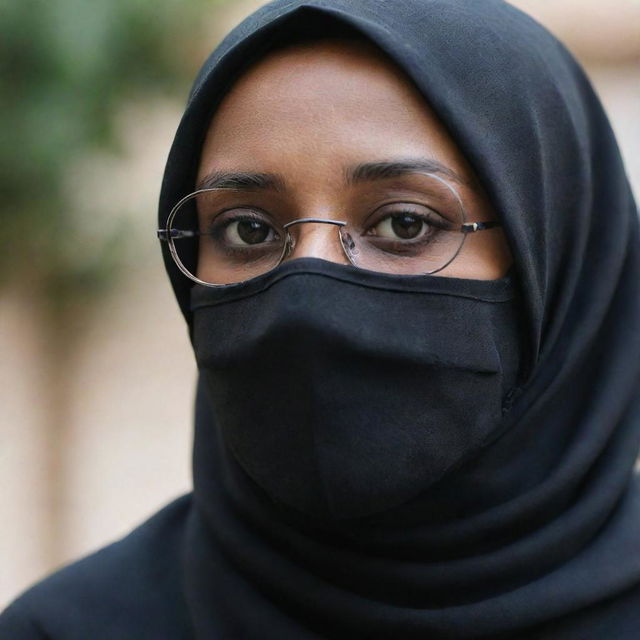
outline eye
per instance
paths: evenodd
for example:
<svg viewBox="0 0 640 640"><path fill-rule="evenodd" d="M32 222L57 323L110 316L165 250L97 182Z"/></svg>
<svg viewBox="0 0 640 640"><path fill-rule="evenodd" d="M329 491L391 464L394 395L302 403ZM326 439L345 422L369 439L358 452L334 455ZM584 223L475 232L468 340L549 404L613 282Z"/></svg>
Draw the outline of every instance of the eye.
<svg viewBox="0 0 640 640"><path fill-rule="evenodd" d="M240 219L232 221L226 225L224 233L225 241L233 245L254 245L273 241L278 238L273 228L264 221L253 219Z"/></svg>
<svg viewBox="0 0 640 640"><path fill-rule="evenodd" d="M403 207L385 214L373 225L368 230L368 235L373 235L379 238L395 241L413 241L425 239L439 230L451 228L451 223L441 216L425 207L413 208Z"/></svg>
<svg viewBox="0 0 640 640"><path fill-rule="evenodd" d="M411 240L423 235L424 231L428 231L428 226L423 219L413 214L404 213L402 214L395 214L387 217L380 222L375 227L375 231L377 236L393 239Z"/></svg>
<svg viewBox="0 0 640 640"><path fill-rule="evenodd" d="M229 247L241 248L261 245L278 242L281 236L270 222L260 213L249 210L237 210L228 210L215 217L209 229L209 233L220 242Z"/></svg>

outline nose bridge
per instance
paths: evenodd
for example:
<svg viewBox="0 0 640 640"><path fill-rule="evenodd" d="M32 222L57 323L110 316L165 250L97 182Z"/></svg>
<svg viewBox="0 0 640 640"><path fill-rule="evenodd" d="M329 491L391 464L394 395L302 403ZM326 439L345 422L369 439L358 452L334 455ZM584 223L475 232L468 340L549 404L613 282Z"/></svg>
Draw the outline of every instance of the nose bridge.
<svg viewBox="0 0 640 640"><path fill-rule="evenodd" d="M341 221L317 218L303 218L288 223L285 227L292 240L292 248L286 259L306 257L314 257L345 264L349 263L340 243L339 230L345 223Z"/></svg>

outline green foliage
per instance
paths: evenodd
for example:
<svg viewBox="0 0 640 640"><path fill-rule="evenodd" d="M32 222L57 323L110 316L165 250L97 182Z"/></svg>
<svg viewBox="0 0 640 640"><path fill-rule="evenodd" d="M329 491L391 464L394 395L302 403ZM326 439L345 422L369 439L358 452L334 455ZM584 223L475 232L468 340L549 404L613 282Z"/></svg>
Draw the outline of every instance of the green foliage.
<svg viewBox="0 0 640 640"><path fill-rule="evenodd" d="M113 116L132 94L184 94L200 60L203 25L212 24L212 16L224 0L77 0L0 0L0 65L2 138L0 144L0 268L1 280L24 277L53 299L77 298L108 283L117 270L119 242L108 236L90 257L74 258L74 220L63 184L70 164L91 150L116 148Z"/></svg>

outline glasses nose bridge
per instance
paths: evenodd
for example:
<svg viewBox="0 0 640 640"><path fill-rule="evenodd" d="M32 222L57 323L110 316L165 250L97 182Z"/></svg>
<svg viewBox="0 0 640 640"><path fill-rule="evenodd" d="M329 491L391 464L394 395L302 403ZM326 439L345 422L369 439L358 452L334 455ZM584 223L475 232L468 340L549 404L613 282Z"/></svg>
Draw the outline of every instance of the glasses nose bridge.
<svg viewBox="0 0 640 640"><path fill-rule="evenodd" d="M303 254L309 257L327 257L327 254L333 254L335 258L339 255L342 259L346 258L343 245L340 239L339 232L340 228L345 227L347 223L345 221L323 218L309 217L294 220L284 225L283 228L286 233L286 248L283 259L291 255L297 246L299 246L303 243L298 243L296 238L291 232L292 228L308 223L315 223L329 225L333 226L336 230L336 238L340 247L339 254L335 250L335 245L328 249L319 243L312 245L311 250ZM320 246L320 250L316 249Z"/></svg>
<svg viewBox="0 0 640 640"><path fill-rule="evenodd" d="M296 225L307 223L316 223L334 225L340 227L344 227L347 223L344 221L324 218L310 217L302 218L296 219L283 225L283 228L288 231L288 229Z"/></svg>

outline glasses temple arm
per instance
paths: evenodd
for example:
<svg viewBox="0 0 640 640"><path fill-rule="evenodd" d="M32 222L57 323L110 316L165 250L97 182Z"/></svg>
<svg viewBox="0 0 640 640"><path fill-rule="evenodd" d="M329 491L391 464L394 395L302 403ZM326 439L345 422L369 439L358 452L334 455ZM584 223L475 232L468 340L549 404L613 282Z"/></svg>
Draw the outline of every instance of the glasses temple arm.
<svg viewBox="0 0 640 640"><path fill-rule="evenodd" d="M463 233L471 233L482 230L489 229L501 226L501 222L497 221L486 221L482 222L471 222L465 223L461 225L460 230Z"/></svg>
<svg viewBox="0 0 640 640"><path fill-rule="evenodd" d="M171 229L170 233L165 229L157 229L157 236L159 240L167 243L169 239L169 235L174 239L190 238L195 237L202 235L200 231L196 231L175 229Z"/></svg>

